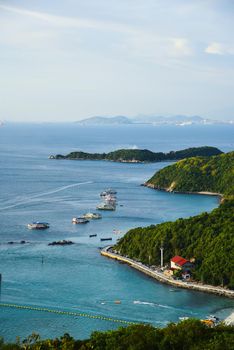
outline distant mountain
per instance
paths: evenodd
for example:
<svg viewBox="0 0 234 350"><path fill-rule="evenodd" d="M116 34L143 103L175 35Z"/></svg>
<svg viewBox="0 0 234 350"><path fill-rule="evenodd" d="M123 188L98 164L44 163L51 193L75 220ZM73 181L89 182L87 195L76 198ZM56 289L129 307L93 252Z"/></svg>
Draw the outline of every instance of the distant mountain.
<svg viewBox="0 0 234 350"><path fill-rule="evenodd" d="M175 125L179 126L194 125L218 124L234 124L234 121L225 121L209 119L198 116L188 116L182 115L166 116L144 115L138 115L140 116L133 117L119 116L109 117L97 116L84 119L76 122L83 125L103 125L138 124L164 125Z"/></svg>
<svg viewBox="0 0 234 350"><path fill-rule="evenodd" d="M234 122L230 121L224 121L209 119L198 116L187 116L183 115L167 116L153 116L141 115L139 116L134 118L134 122L139 123L146 123L156 125L176 125L180 126L191 125L197 125L216 124L230 124Z"/></svg>
<svg viewBox="0 0 234 350"><path fill-rule="evenodd" d="M101 125L118 124L131 124L134 122L129 118L124 116L106 117L99 116L96 116L85 119L83 119L79 121L77 121L77 123L85 125Z"/></svg>

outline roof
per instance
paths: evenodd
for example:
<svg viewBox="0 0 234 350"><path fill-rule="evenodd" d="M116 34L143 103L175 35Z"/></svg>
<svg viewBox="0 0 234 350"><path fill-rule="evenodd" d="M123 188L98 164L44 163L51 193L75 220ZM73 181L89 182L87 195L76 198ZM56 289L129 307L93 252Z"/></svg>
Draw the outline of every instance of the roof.
<svg viewBox="0 0 234 350"><path fill-rule="evenodd" d="M189 262L189 261L180 256L176 256L172 258L171 261L180 266L182 266L186 263Z"/></svg>

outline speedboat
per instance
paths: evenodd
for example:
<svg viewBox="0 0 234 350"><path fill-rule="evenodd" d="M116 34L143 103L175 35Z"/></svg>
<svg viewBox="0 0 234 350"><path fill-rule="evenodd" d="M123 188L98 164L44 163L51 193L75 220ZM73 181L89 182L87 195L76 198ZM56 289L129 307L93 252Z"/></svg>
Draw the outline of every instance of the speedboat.
<svg viewBox="0 0 234 350"><path fill-rule="evenodd" d="M28 229L36 229L40 230L41 229L45 229L49 228L49 224L44 222L34 222L32 223L31 223L27 225Z"/></svg>

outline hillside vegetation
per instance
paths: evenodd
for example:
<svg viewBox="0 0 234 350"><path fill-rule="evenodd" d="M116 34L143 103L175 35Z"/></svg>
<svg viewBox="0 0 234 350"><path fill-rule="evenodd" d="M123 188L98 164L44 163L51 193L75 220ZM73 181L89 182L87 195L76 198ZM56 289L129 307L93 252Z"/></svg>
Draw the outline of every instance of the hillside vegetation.
<svg viewBox="0 0 234 350"><path fill-rule="evenodd" d="M25 349L30 350L92 350L173 350L199 350L203 349L210 350L221 350L219 349L232 350L234 347L234 327L230 326L220 325L214 328L210 328L200 322L192 319L181 322L177 325L172 323L164 328L156 328L150 325L134 325L124 328L119 328L118 330L103 332L96 332L92 333L90 338L85 340L76 340L68 334L64 334L61 338L41 340L37 334L33 334L23 341L16 344L7 344L0 340L0 350L21 350Z"/></svg>
<svg viewBox="0 0 234 350"><path fill-rule="evenodd" d="M184 159L159 171L150 179L146 183L147 186L170 191L193 192L206 191L219 193L227 195L234 195L234 152L229 152L231 153L217 155L212 157L193 157L188 159Z"/></svg>
<svg viewBox="0 0 234 350"><path fill-rule="evenodd" d="M88 153L80 151L72 152L67 155L62 155L50 156L50 158L55 159L60 159L83 160L105 160L123 162L154 162L172 160L177 160L195 156L210 156L217 155L222 153L218 148L205 146L204 147L190 148L178 151L172 151L168 153L158 152L156 153L146 149L142 150L136 149L122 149L107 153Z"/></svg>
<svg viewBox="0 0 234 350"><path fill-rule="evenodd" d="M155 188L166 189L171 188L173 183L173 189L180 191L205 191L218 192L224 194L226 199L222 205L210 213L203 213L197 216L186 219L179 219L174 222L168 222L157 225L144 228L138 228L130 230L118 243L114 248L122 255L128 256L145 264L160 265L160 248L162 240L164 245L164 251L165 263L169 263L170 259L176 255L180 255L188 259L195 258L195 270L193 274L194 278L208 284L225 286L234 289L234 201L233 197L234 191L233 184L234 152L209 158L192 158L184 160L163 169L154 175L146 184Z"/></svg>
<svg viewBox="0 0 234 350"><path fill-rule="evenodd" d="M195 258L195 270L193 276L196 279L212 285L222 285L227 286L231 289L234 289L234 238L233 231L234 201L230 200L225 202L209 214L203 213L197 216L186 219L179 219L174 222L168 222L157 225L144 228L138 228L130 230L118 243L115 248L121 255L128 256L145 264L160 265L160 247L162 241L164 246L164 263L169 263L171 258L176 255L184 256L188 259Z"/></svg>

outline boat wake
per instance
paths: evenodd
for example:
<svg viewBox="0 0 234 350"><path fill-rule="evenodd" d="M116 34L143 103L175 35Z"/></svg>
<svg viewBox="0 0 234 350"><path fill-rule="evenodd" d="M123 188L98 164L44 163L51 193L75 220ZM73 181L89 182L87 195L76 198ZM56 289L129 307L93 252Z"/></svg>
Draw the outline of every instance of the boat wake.
<svg viewBox="0 0 234 350"><path fill-rule="evenodd" d="M168 309L174 310L181 311L185 312L189 314L194 314L195 316L195 313L190 310L187 310L178 308L168 305L161 304L150 302L136 300L132 302L134 303L133 304L143 305L147 305L152 307L156 307Z"/></svg>
<svg viewBox="0 0 234 350"><path fill-rule="evenodd" d="M46 192L41 193L26 197L25 198L23 201L20 201L17 203L12 204L4 207L0 207L0 211L12 208L29 203L33 201L34 199L45 196L63 191L69 188L75 187L79 186L94 183L91 181L85 181L87 182L82 182L68 185L57 188Z"/></svg>

